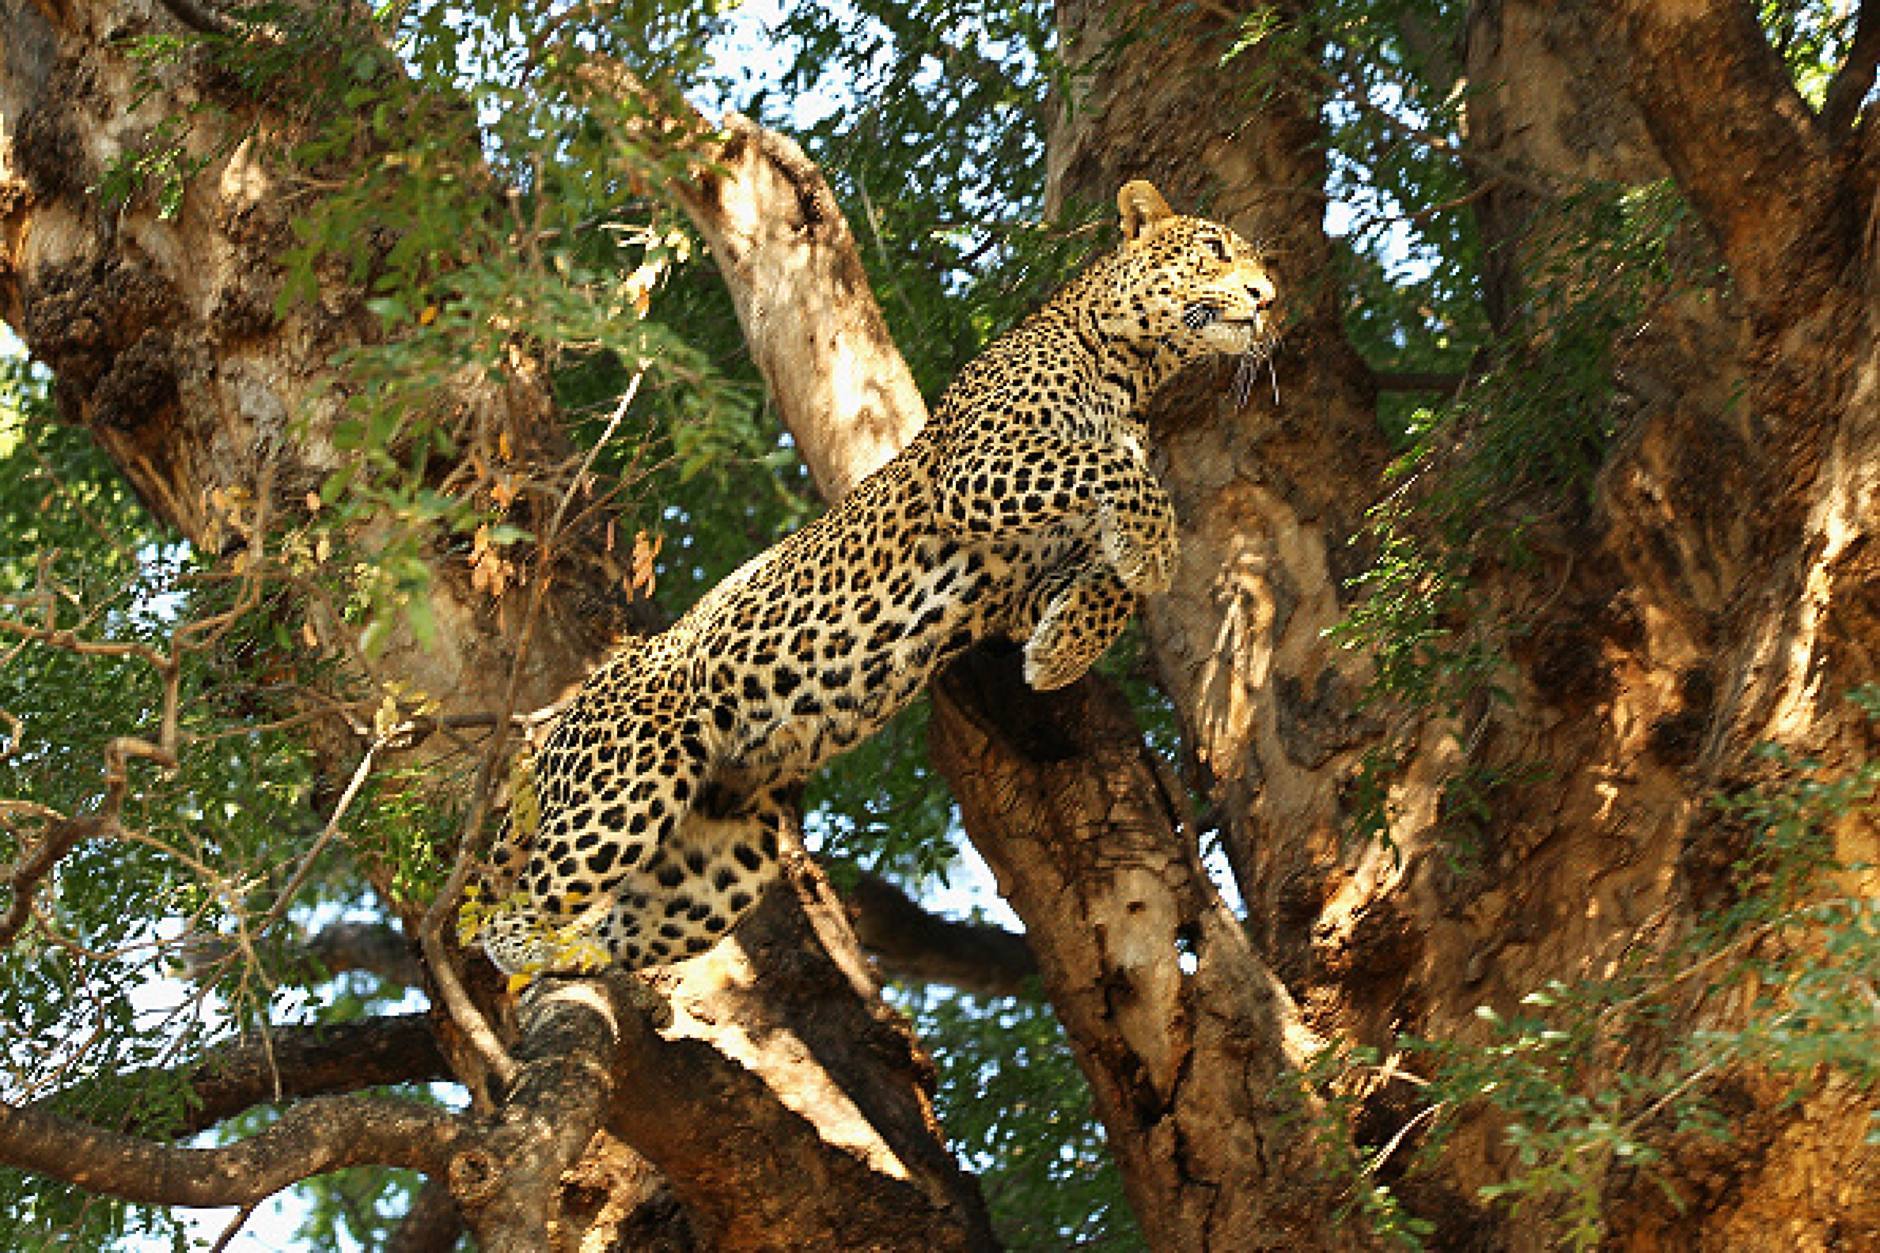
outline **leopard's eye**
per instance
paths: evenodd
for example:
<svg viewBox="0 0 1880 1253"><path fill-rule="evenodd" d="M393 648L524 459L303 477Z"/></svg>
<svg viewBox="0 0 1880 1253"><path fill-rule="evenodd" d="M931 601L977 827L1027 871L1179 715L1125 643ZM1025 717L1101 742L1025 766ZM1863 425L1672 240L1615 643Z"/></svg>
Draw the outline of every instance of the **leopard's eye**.
<svg viewBox="0 0 1880 1253"><path fill-rule="evenodd" d="M1232 257L1226 240L1219 236L1208 236L1206 240L1207 245L1217 259L1224 262L1231 261Z"/></svg>

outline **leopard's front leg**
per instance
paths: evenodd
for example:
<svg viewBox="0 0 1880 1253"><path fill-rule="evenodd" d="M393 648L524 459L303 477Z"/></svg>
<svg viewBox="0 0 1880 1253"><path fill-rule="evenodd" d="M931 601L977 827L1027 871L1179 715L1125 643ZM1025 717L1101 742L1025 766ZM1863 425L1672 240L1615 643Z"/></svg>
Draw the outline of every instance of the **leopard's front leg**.
<svg viewBox="0 0 1880 1253"><path fill-rule="evenodd" d="M974 440L969 431L954 435L935 481L935 513L941 531L960 539L1020 539L1062 526L1089 536L1118 580L1131 592L1153 595L1166 590L1172 580L1178 549L1176 516L1166 493L1147 468L1139 442L1128 432L1107 443L1084 443L1055 438L995 441L990 434Z"/></svg>
<svg viewBox="0 0 1880 1253"><path fill-rule="evenodd" d="M1117 475L1098 497L1096 514L1098 541L1106 563L1124 587L1140 595L1156 595L1166 591L1172 582L1179 546L1176 515L1165 491L1144 469L1124 463L1132 473Z"/></svg>
<svg viewBox="0 0 1880 1253"><path fill-rule="evenodd" d="M1024 642L1024 672L1027 683L1037 691L1049 691L1067 686L1085 674L1121 633L1135 607L1136 598L1108 566L1095 563L1059 571L1042 579L1021 611L1018 625Z"/></svg>

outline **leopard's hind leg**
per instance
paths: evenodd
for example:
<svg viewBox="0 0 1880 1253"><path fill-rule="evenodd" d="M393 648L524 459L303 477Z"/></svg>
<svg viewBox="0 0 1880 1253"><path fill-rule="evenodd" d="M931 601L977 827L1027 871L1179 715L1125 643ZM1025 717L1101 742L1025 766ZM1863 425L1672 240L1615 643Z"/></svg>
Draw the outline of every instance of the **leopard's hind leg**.
<svg viewBox="0 0 1880 1253"><path fill-rule="evenodd" d="M682 829L703 788L710 757L699 719L692 715L684 671L645 650L615 660L595 674L557 724L532 764L535 825L515 880L521 896L506 903L482 926L482 945L496 963L513 975L596 968L619 958L606 927L622 898L642 890L654 863Z"/></svg>
<svg viewBox="0 0 1880 1253"><path fill-rule="evenodd" d="M708 789L704 798L620 886L611 912L597 932L618 963L630 969L667 963L702 953L728 934L755 905L766 887L777 877L779 847L791 811L775 791L767 790L735 802Z"/></svg>

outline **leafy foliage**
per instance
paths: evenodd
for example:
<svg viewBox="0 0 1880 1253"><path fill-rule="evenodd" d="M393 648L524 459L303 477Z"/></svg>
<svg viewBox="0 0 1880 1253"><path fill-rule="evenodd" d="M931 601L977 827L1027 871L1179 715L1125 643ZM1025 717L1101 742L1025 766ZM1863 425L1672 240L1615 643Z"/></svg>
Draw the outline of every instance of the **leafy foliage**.
<svg viewBox="0 0 1880 1253"><path fill-rule="evenodd" d="M257 727L226 733L224 667L241 640L225 636L220 647L183 652L183 752L163 785L133 792L118 837L81 845L65 858L34 925L0 953L0 1017L10 1038L0 1092L8 1100L57 1099L54 1107L101 1124L162 1136L184 1112L185 1089L168 1068L243 1024L274 1016L279 1006L277 937L254 925L278 879L256 868L289 866L305 843L308 774L302 746L276 729ZM10 645L0 659L0 707L10 718L0 777L0 856L10 860L62 815L84 812L100 792L109 741L125 733L150 735L162 687L148 663L134 655L89 656L36 642L28 632L54 622L92 644L164 648L182 623L214 611L223 588L152 524L109 464L80 432L49 423L45 379L14 362L0 383L0 578ZM9 1172L0 1177L0 1243L23 1249L68 1241L82 1247L126 1231L169 1228L170 1221ZM210 962L192 987L166 978L188 940L225 930L243 935L252 960ZM142 1083L116 1082L115 1075L146 1071Z"/></svg>
<svg viewBox="0 0 1880 1253"><path fill-rule="evenodd" d="M1546 515L1583 511L1596 473L1621 418L1613 399L1614 355L1626 329L1637 324L1651 301L1714 277L1678 242L1691 231L1684 207L1668 184L1639 189L1593 186L1557 202L1532 225L1525 245L1534 259L1523 271L1527 298L1505 330L1483 347L1491 364L1445 405L1415 409L1404 433L1406 448L1389 472L1397 487L1370 513L1365 541L1374 556L1356 581L1364 596L1333 634L1344 646L1366 650L1375 663L1366 701L1386 702L1400 711L1399 733L1368 753L1354 787L1355 836L1390 840L1389 780L1404 760L1421 719L1434 716L1471 731L1464 714L1486 701L1506 699L1499 683L1508 626L1481 611L1473 591L1477 561L1530 565L1525 537ZM1459 780L1476 796L1484 792L1478 781Z"/></svg>
<svg viewBox="0 0 1880 1253"><path fill-rule="evenodd" d="M1070 1052L1062 1029L1046 1004L1029 996L992 1004L942 992L906 992L904 1004L938 1066L937 1112L964 1164L977 1172L1000 1239L1013 1250L1136 1249L1145 1247L1122 1198L1120 1179L1091 1111L1089 1094Z"/></svg>
<svg viewBox="0 0 1880 1253"><path fill-rule="evenodd" d="M845 105L809 122L799 134L844 201L894 336L930 401L983 344L1041 303L1091 250L1090 215L1043 224L1045 98L1056 68L1050 15L1043 5L1003 2L893 4L871 0L834 13L810 5L787 14L776 30L795 54L782 84L794 99L824 93Z"/></svg>

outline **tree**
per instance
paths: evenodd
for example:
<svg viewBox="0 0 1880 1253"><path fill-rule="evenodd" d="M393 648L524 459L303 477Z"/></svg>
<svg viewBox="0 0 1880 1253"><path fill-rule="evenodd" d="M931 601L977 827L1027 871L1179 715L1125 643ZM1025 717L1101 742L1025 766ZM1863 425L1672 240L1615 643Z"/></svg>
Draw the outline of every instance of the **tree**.
<svg viewBox="0 0 1880 1253"><path fill-rule="evenodd" d="M7 631L8 1028L32 1049L0 1105L0 1160L44 1175L20 1231L44 1239L96 1194L157 1204L241 1203L317 1176L316 1215L343 1212L346 1165L409 1167L399 1241L541 1248L548 1237L740 1247L1049 1247L1087 1231L974 1186L939 1138L930 1063L868 964L1005 995L1032 968L1083 1074L1142 1239L1155 1248L1773 1247L1874 1239L1872 846L1874 409L1870 312L1874 27L1864 7L1603 1L1219 6L860 6L785 19L792 90L840 79L854 104L787 137L761 119L707 123L684 98L709 86L710 16L682 7L353 11L0 5L0 311L56 382L8 433L6 502L32 544L6 553ZM1181 570L1106 673L1045 698L995 649L965 659L935 687L930 756L1026 936L941 924L865 873L931 870L943 806L900 726L805 797L820 848L730 944L661 978L675 1023L621 979L573 981L515 1007L450 926L513 741L619 630L640 626L892 453L958 362L1063 274L1116 185L1133 176L1268 243L1290 314L1271 384L1237 404L1221 371L1195 370L1153 423L1184 532ZM1014 1047L1050 1050L1019 1001L993 1007L913 997L944 1072L988 1076ZM205 1014L138 1032L131 990L159 954L186 955ZM1016 1138L1089 1148L1088 1133L1011 1116L971 1163L1002 1179ZM733 361L747 354L801 464L779 454ZM364 906L405 940L375 951L333 921ZM283 988L352 988L317 1014L293 1009ZM393 1014L385 989L416 976L429 1012ZM709 248L724 295L690 261L680 218ZM180 1150L170 1141L220 1124L226 1147ZM1343 237L1327 234L1327 198L1357 209ZM453 1083L467 1109L424 1098L430 1081ZM357 959L390 982L328 980ZM955 1134L979 1117L943 1090Z"/></svg>

